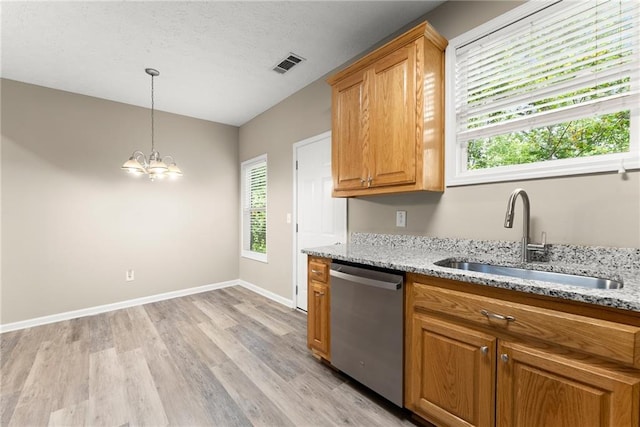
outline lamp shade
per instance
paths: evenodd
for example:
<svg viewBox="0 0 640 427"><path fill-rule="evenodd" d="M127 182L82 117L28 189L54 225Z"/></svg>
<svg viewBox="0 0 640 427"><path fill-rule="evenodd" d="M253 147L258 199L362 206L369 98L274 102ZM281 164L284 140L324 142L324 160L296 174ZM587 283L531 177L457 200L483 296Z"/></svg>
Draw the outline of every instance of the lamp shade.
<svg viewBox="0 0 640 427"><path fill-rule="evenodd" d="M160 159L152 159L150 162L148 169L149 173L153 173L155 175L161 175L167 172L168 172L168 168L166 164Z"/></svg>
<svg viewBox="0 0 640 427"><path fill-rule="evenodd" d="M143 173L145 172L144 165L140 164L133 156L121 166L121 169L125 170L130 173L134 173L138 174Z"/></svg>
<svg viewBox="0 0 640 427"><path fill-rule="evenodd" d="M175 163L171 163L168 167L168 171L167 174L172 177L178 177L183 175L183 174L179 167Z"/></svg>

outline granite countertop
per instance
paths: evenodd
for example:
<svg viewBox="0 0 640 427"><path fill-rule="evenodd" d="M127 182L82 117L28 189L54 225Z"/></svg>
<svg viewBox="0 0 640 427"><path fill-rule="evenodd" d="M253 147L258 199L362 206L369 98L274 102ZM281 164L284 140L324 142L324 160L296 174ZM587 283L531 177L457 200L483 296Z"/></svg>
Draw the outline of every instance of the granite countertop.
<svg viewBox="0 0 640 427"><path fill-rule="evenodd" d="M551 245L542 259L526 264L519 262L519 243L433 238L418 236L387 235L352 233L351 243L305 249L301 251L306 254L408 272L418 273L436 277L576 301L637 312L640 316L640 248L609 248L566 245ZM624 281L623 289L614 290L592 289L462 270L444 267L434 264L445 259L461 260L573 274L587 275Z"/></svg>

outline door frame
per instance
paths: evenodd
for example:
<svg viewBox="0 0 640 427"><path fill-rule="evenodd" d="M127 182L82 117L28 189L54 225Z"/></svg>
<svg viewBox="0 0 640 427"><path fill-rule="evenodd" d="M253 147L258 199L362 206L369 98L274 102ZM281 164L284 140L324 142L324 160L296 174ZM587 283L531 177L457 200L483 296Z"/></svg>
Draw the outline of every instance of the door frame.
<svg viewBox="0 0 640 427"><path fill-rule="evenodd" d="M299 250L297 247L298 243L297 239L298 235L296 228L298 221L298 215L297 192L298 188L296 163L297 161L297 152L298 148L311 144L323 139L331 138L331 132L330 130L317 135L304 139L293 144L292 148L293 152L292 161L293 189L292 223L292 262L292 298L294 309L298 309L296 290L297 275L298 271L297 256ZM348 231L346 226L345 228L344 241L347 242ZM347 206L347 216L348 214L348 204Z"/></svg>

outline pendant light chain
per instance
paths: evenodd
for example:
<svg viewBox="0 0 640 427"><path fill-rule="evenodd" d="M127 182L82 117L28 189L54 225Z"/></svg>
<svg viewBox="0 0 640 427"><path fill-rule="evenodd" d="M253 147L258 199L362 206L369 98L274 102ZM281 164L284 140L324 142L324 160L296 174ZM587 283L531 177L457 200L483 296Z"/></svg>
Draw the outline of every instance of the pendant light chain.
<svg viewBox="0 0 640 427"><path fill-rule="evenodd" d="M155 75L151 75L151 125L152 123L151 131L152 149L152 153L155 152L154 137L154 79Z"/></svg>

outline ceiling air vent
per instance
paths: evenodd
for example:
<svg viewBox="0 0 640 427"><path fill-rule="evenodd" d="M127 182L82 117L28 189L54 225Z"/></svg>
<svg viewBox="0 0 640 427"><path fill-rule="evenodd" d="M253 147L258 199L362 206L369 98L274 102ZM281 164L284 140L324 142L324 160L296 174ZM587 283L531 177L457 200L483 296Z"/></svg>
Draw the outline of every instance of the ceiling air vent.
<svg viewBox="0 0 640 427"><path fill-rule="evenodd" d="M290 70L301 62L305 60L305 59L295 54L290 53L288 57L284 59L273 68L273 70L281 74L283 74Z"/></svg>

